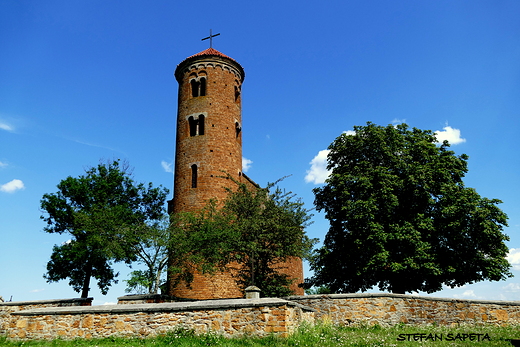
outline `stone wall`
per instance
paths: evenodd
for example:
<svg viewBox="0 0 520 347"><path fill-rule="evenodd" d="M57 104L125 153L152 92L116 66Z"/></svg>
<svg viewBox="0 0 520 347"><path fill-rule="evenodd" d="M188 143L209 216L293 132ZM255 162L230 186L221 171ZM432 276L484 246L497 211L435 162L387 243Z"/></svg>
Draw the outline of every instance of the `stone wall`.
<svg viewBox="0 0 520 347"><path fill-rule="evenodd" d="M296 296L285 298L304 305L316 309L315 318L333 322L334 324L347 325L362 323L377 324L384 326L395 325L401 323L417 325L426 324L435 324L452 326L462 324L520 325L520 302L466 300L439 298L423 296L379 293L377 294L341 294Z"/></svg>
<svg viewBox="0 0 520 347"><path fill-rule="evenodd" d="M41 339L62 338L122 336L143 337L159 335L181 327L191 329L198 333L215 332L229 337L246 334L264 336L273 333L280 336L291 334L305 321L324 320L338 325L373 324L389 326L401 323L414 325L433 324L452 326L463 324L520 325L520 302L463 300L381 293L377 294L343 294L294 296L283 299L272 298L252 299L234 299L162 303L156 302L169 299L163 296L131 296L119 298L123 305L89 306L92 299L79 299L9 303L0 303L0 333L12 339ZM155 303L142 303L151 300Z"/></svg>
<svg viewBox="0 0 520 347"><path fill-rule="evenodd" d="M44 300L32 301L6 302L0 302L0 335L7 334L11 326L16 325L17 317L13 314L21 311L45 308L72 307L75 306L91 306L93 298L74 298L72 299Z"/></svg>
<svg viewBox="0 0 520 347"><path fill-rule="evenodd" d="M313 310L303 307L299 304L281 299L266 298L260 299L213 300L196 302L93 306L89 307L68 307L42 308L13 312L6 330L7 336L12 339L20 339L87 338L93 338L113 336L145 337L163 334L181 327L195 330L196 333L216 332L228 337L247 334L263 336L273 333L280 336L286 336L291 333L305 320L313 320Z"/></svg>

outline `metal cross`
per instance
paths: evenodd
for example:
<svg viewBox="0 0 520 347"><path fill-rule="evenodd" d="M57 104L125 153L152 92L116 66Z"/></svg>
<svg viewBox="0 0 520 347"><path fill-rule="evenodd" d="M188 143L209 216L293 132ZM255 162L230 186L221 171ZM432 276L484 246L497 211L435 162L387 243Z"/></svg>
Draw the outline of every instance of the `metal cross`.
<svg viewBox="0 0 520 347"><path fill-rule="evenodd" d="M213 35L212 33L212 29L210 29L210 36L209 36L205 38L201 39L201 41L209 39L210 41L210 48L212 48L212 38L220 35L220 33Z"/></svg>

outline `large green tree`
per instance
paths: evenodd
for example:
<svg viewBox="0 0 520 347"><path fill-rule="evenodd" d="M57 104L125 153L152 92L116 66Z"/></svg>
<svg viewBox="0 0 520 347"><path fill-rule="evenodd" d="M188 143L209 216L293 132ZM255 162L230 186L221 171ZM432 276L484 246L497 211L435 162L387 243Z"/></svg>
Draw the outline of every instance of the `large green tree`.
<svg viewBox="0 0 520 347"><path fill-rule="evenodd" d="M278 297L293 294L289 287L293 281L279 265L293 257L306 258L316 240L309 239L305 232L305 228L309 223L311 216L308 209L304 207L303 201L290 192L286 192L277 186L276 182L263 189L261 188L250 189L244 184L239 184L237 190L231 190L222 210L231 220L230 226L237 238L234 242L235 249L232 253L235 262L239 264L238 271L238 283L243 287L254 285L260 288L263 296Z"/></svg>
<svg viewBox="0 0 520 347"><path fill-rule="evenodd" d="M145 294L158 294L159 290L164 282L168 263L168 248L170 241L170 228L169 217L165 214L162 219L151 223L146 223L126 228L126 234L130 237L140 241L133 245L134 251L136 258L136 262L145 268L132 271L128 280L125 280L127 287L125 291L129 293Z"/></svg>
<svg viewBox="0 0 520 347"><path fill-rule="evenodd" d="M284 274L280 264L292 257L307 257L315 241L306 237L305 228L309 223L311 216L301 200L290 193L285 192L274 184L269 184L267 188L253 188L236 181L237 187L228 191L229 195L218 210L216 201L211 201L204 210L197 213L190 213L177 216L177 222L173 224L172 245L174 261L169 271L176 271L188 282L194 270L210 273L217 270L229 270L229 266L235 266L237 283L244 288L252 284L261 288L263 296L284 296L292 293L289 287L293 280Z"/></svg>
<svg viewBox="0 0 520 347"><path fill-rule="evenodd" d="M106 294L111 284L116 282L117 275L111 267L112 262L130 262L136 259L134 245L140 241L138 233L132 237L126 231L129 227L149 223L161 217L164 213L164 205L168 189L160 187L155 188L150 184L135 183L126 165L116 160L87 169L85 174L78 177L67 177L58 184L56 193L45 194L41 201L41 208L44 213L41 217L46 223L45 231L49 233L70 234L70 239L61 245L55 245L44 276L50 283L68 278L71 286L84 297L88 296L91 277L95 278L102 293Z"/></svg>
<svg viewBox="0 0 520 347"><path fill-rule="evenodd" d="M410 129L406 124L381 126L367 122L367 126L354 126L355 134L342 134L329 146L328 167L331 172L323 187L314 188L316 208L324 211L331 225L322 248L317 250L311 263L314 274L308 284L317 286L325 285L334 292L350 292L365 291L377 285L379 289L399 293L415 291L436 292L444 285L453 287L485 280L499 281L512 276L509 271L510 265L506 259L508 249L504 242L510 239L502 232L507 223L507 215L496 206L502 201L480 197L475 190L464 185L463 178L467 172L467 155L458 156L449 149L449 142L438 143L434 133L428 130Z"/></svg>

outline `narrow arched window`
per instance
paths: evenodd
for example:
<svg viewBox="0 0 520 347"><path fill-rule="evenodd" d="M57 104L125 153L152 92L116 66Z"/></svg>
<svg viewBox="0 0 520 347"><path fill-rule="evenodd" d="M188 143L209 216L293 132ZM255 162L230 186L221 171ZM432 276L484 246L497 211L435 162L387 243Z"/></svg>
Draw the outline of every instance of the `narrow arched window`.
<svg viewBox="0 0 520 347"><path fill-rule="evenodd" d="M204 115L199 115L198 120L198 135L204 135L205 129L205 119Z"/></svg>
<svg viewBox="0 0 520 347"><path fill-rule="evenodd" d="M236 138L238 138L240 134L241 130L241 128L238 122L236 122L235 125Z"/></svg>
<svg viewBox="0 0 520 347"><path fill-rule="evenodd" d="M200 91L199 96L205 96L206 94L206 78L200 78Z"/></svg>
<svg viewBox="0 0 520 347"><path fill-rule="evenodd" d="M200 82L196 81L198 80L192 79L194 80L191 80L192 96L194 97L198 97L199 95Z"/></svg>
<svg viewBox="0 0 520 347"><path fill-rule="evenodd" d="M191 172L192 176L191 185L192 188L197 188L198 170L196 164L192 164L194 165L191 165Z"/></svg>
<svg viewBox="0 0 520 347"><path fill-rule="evenodd" d="M197 134L197 120L192 116L191 115L188 119L189 127L190 136L196 136Z"/></svg>
<svg viewBox="0 0 520 347"><path fill-rule="evenodd" d="M234 87L235 101L236 102L240 101L239 100L240 95L240 91L239 87L235 85Z"/></svg>

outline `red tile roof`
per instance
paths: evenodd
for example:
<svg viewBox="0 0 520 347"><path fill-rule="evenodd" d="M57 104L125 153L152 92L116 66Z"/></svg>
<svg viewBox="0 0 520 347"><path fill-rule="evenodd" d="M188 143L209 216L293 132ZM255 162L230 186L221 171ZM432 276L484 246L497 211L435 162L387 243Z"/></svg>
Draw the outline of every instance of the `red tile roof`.
<svg viewBox="0 0 520 347"><path fill-rule="evenodd" d="M230 57L222 53L217 50L212 48L209 48L205 50L188 57L178 64L177 67L175 74L177 74L177 71L181 65L182 65L186 62L190 61L193 58L207 56L214 56L223 58L228 59L237 64L239 68L241 71L242 77L242 81L244 77L244 71L242 67L237 61ZM177 75L175 76L178 77Z"/></svg>
<svg viewBox="0 0 520 347"><path fill-rule="evenodd" d="M230 59L234 61L232 58L212 48L209 48L205 50L191 56L186 59L188 59L199 56L217 56L226 58Z"/></svg>

